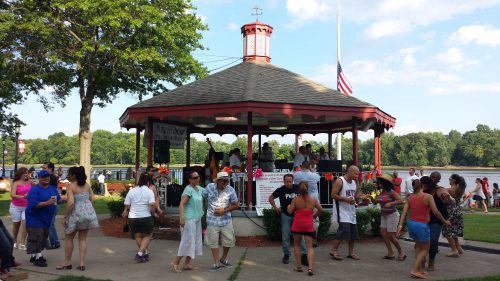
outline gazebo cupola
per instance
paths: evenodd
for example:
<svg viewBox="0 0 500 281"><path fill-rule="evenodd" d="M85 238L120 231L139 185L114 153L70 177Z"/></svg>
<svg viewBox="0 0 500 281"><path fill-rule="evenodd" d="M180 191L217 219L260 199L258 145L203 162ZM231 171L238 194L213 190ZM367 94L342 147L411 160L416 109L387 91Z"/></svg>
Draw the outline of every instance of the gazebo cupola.
<svg viewBox="0 0 500 281"><path fill-rule="evenodd" d="M257 21L252 23L246 24L241 27L241 32L243 35L243 61L247 61L251 60L265 62L269 63L271 61L270 52L270 38L272 34L273 28L269 25Z"/></svg>

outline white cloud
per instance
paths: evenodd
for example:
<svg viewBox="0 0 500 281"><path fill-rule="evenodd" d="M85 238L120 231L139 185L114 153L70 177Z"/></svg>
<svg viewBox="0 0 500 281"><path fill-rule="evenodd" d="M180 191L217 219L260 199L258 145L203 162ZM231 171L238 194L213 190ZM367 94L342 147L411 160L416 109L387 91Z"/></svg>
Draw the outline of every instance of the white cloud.
<svg viewBox="0 0 500 281"><path fill-rule="evenodd" d="M228 24L228 28L231 30L236 30L240 28L240 26L233 22L231 22Z"/></svg>
<svg viewBox="0 0 500 281"><path fill-rule="evenodd" d="M487 8L500 3L500 0L479 0L475 1L467 0L442 0L438 1L430 0L407 1L397 0L384 0L380 1L366 0L351 0L342 2L341 13L342 19L362 24L366 22L372 22L365 32L366 36L371 39L381 38L399 35L406 33L418 27L427 26L434 22L447 20L460 15L471 14L478 10ZM291 18L292 25L297 26L310 21L321 20L330 20L335 21L337 9L337 0L287 0L287 11Z"/></svg>
<svg viewBox="0 0 500 281"><path fill-rule="evenodd" d="M460 27L459 29L450 36L449 41L452 43L467 44L474 43L478 45L486 45L492 47L500 46L500 30L489 24L483 25L473 25Z"/></svg>
<svg viewBox="0 0 500 281"><path fill-rule="evenodd" d="M431 87L429 88L428 95L433 96L439 96L457 94L470 94L481 93L496 94L500 94L500 83L496 82L491 83L469 83L451 84L443 86Z"/></svg>
<svg viewBox="0 0 500 281"><path fill-rule="evenodd" d="M462 50L455 47L451 47L453 48L449 48L446 52L438 54L436 57L437 60L445 64L447 64L451 67L455 69L459 70L467 66L468 66L480 63L476 60L465 58Z"/></svg>

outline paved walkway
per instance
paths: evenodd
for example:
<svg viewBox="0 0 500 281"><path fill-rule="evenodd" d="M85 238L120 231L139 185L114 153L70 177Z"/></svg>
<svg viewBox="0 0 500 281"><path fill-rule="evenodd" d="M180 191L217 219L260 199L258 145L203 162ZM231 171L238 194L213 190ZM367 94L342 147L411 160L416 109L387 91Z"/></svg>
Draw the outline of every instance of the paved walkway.
<svg viewBox="0 0 500 281"><path fill-rule="evenodd" d="M63 260L63 248L43 252L50 266L46 268L35 267L28 262L29 256L16 249L14 254L18 260L25 263L21 270L29 272L29 280L52 280L62 275L82 275L94 278L116 280L173 280L178 279L199 281L210 280L227 280L234 271L242 255L246 252L246 257L242 263L241 270L236 280L248 281L253 280L301 280L308 278L306 273L297 273L293 271L293 258L288 266L281 263L281 247L244 248L235 248L230 251L230 260L235 265L232 269L227 268L215 273L207 272L211 264L211 256L208 248L204 248L204 255L194 260L198 269L177 274L171 271L169 265L177 251L178 241L154 240L151 245L151 262L142 264L137 264L132 260L136 250L135 242L129 239L122 239L103 236L99 230L92 230L88 240L88 251L86 265L87 269L84 273L74 270L59 271L54 268ZM408 260L400 262L380 259L385 253L385 246L380 242L361 242L355 245L355 252L360 255L361 261L356 261L345 258L341 261L335 261L329 257L330 245L324 244L315 249L315 280L410 280L408 273L413 261L413 243L401 241L403 247L408 254ZM437 258L437 271L430 273L430 280L443 279L450 279L477 276L500 275L500 255L490 254L472 251L466 251L461 258L449 258L445 256L449 249L441 246L441 252ZM73 267L77 266L77 249L73 255ZM346 245L342 245L340 251L341 255L346 255ZM10 224L8 219L4 219L5 224Z"/></svg>

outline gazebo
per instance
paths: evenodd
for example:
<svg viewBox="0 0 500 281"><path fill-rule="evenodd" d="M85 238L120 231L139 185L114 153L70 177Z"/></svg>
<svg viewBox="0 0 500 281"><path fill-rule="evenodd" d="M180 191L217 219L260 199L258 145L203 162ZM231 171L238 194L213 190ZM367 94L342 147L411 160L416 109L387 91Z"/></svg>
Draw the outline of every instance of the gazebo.
<svg viewBox="0 0 500 281"><path fill-rule="evenodd" d="M247 184L247 202L252 202L252 137L256 135L315 134L328 133L328 153L331 157L332 134L339 133L352 132L354 165L358 165L358 131L374 130L374 139L375 167L379 170L381 165L380 150L380 138L382 133L395 125L396 119L376 106L321 85L295 73L271 64L269 52L270 40L273 28L261 22L253 22L240 28L244 39L243 62L214 74L128 107L120 118L121 127L136 129L136 170L139 164L140 132L144 129L147 136L154 136L153 124L158 123L175 125L186 129L186 166L190 167L190 137L191 133L244 134L248 135ZM153 137L147 137L148 165L153 165Z"/></svg>

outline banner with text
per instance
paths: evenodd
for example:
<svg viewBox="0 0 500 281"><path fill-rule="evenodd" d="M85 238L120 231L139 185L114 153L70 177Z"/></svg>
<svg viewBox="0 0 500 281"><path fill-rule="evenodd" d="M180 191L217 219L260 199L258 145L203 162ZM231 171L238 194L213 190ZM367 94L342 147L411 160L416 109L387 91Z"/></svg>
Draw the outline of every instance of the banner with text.
<svg viewBox="0 0 500 281"><path fill-rule="evenodd" d="M263 173L262 177L256 179L256 210L259 216L263 216L263 209L268 209L272 207L268 200L269 197L274 191L276 189L283 185L283 176L288 173L276 173L271 172L267 173ZM279 206L279 200L276 200L276 205Z"/></svg>
<svg viewBox="0 0 500 281"><path fill-rule="evenodd" d="M160 123L153 123L153 141L158 140L167 140L170 144L170 148L183 148L186 140L187 128L178 126ZM144 145L147 145L147 141L148 135L147 137L145 133Z"/></svg>

